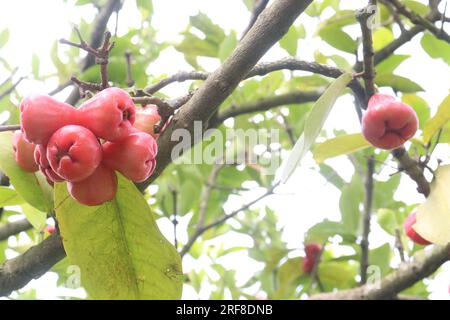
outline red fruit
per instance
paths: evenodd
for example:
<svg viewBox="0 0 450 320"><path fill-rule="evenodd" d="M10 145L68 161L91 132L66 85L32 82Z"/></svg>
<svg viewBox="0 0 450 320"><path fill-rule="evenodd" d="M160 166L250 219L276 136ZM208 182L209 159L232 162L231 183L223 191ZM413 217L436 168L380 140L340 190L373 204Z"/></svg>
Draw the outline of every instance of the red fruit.
<svg viewBox="0 0 450 320"><path fill-rule="evenodd" d="M150 135L143 132L136 131L124 139L119 142L114 143L108 142L103 144L104 164L113 170L117 170L125 176L135 182L141 182L147 179L152 173L156 166L155 157L157 153L157 145L155 139Z"/></svg>
<svg viewBox="0 0 450 320"><path fill-rule="evenodd" d="M319 252L320 253L321 249L321 245L316 243L310 243L305 245L305 258L303 259L303 263L302 268L304 273L309 273L313 270L314 266L316 263Z"/></svg>
<svg viewBox="0 0 450 320"><path fill-rule="evenodd" d="M67 182L68 191L72 197L82 204L90 206L100 205L105 202L112 200L115 196L117 189L117 177L114 171L101 164L97 168L92 175L90 175L87 179L77 182Z"/></svg>
<svg viewBox="0 0 450 320"><path fill-rule="evenodd" d="M21 113L20 118L21 124L25 139L36 144L46 144L54 132L65 125L76 123L78 120L78 111L66 103L60 102L47 95L32 95L21 101L20 108Z"/></svg>
<svg viewBox="0 0 450 320"><path fill-rule="evenodd" d="M35 172L39 169L34 159L34 153L35 145L26 141L23 137L22 131L15 131L13 135L12 143L14 152L15 159L19 166L23 171L30 172Z"/></svg>
<svg viewBox="0 0 450 320"><path fill-rule="evenodd" d="M415 231L413 227L416 222L416 212L414 211L405 219L404 226L404 230L406 235L414 242L418 244L424 245L428 245L432 243L423 238Z"/></svg>
<svg viewBox="0 0 450 320"><path fill-rule="evenodd" d="M100 92L90 99L81 105L79 109L80 113L80 120L79 124L89 129L97 136L108 141L117 141L122 139L129 135L133 124L135 120L135 106L131 98L127 92L119 88L111 87Z"/></svg>
<svg viewBox="0 0 450 320"><path fill-rule="evenodd" d="M54 182L61 182L65 180L62 178L54 172L52 168L51 168L47 158L46 151L46 146L42 145L36 145L34 152L34 157L35 161L39 166L40 171L45 175L50 185L53 185Z"/></svg>
<svg viewBox="0 0 450 320"><path fill-rule="evenodd" d="M44 232L51 234L53 234L56 230L55 226L51 225L49 225L44 228Z"/></svg>
<svg viewBox="0 0 450 320"><path fill-rule="evenodd" d="M47 158L53 171L63 178L68 181L75 182L80 181L85 179L93 173L100 163L102 159L102 151L101 146L96 136L89 130L83 127L75 125L69 125L61 128L52 135L47 146Z"/></svg>
<svg viewBox="0 0 450 320"><path fill-rule="evenodd" d="M136 110L135 120L134 127L143 132L147 133L151 135L155 138L159 137L154 131L154 125L160 122L161 118L157 110L157 105L150 105L143 108Z"/></svg>
<svg viewBox="0 0 450 320"><path fill-rule="evenodd" d="M387 150L397 148L404 144L407 140L413 137L418 127L418 118L413 108L406 104L395 100L395 98L391 96L383 94L375 94L369 99L368 108L363 117L362 122L362 132L367 141L376 147Z"/></svg>

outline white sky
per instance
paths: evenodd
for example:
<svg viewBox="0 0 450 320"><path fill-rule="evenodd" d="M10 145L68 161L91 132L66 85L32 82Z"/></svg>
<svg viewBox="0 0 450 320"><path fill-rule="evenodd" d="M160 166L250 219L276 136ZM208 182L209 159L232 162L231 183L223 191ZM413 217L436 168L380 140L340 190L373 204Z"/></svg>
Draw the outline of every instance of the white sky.
<svg viewBox="0 0 450 320"><path fill-rule="evenodd" d="M80 16L90 22L95 14L90 6L73 8L74 0L70 0L65 3L59 0L28 1L24 0L4 0L0 12L0 31L8 27L10 31L10 39L7 45L0 50L0 56L14 66L20 67L17 77L31 73L31 59L33 52L39 56L41 63L41 73L46 74L55 72L49 56L50 49L56 39L67 38L71 31L73 23L78 23ZM290 195L272 196L261 203L268 203L279 214L279 225L285 229L283 236L289 247L298 249L294 254L300 255L304 232L311 226L325 218L335 220L339 219L339 192L310 167L315 166L311 157L307 157L290 181L279 191ZM180 40L179 33L186 27L190 15L194 15L200 11L204 12L216 23L228 31L232 29L240 33L248 23L249 13L241 0L220 1L216 0L154 0L154 13L153 24L158 31L158 39L174 41ZM425 91L419 95L426 99L434 109L448 93L448 76L450 69L443 61L430 59L420 47L420 36L397 51L413 55L397 69L396 73L409 78L423 86ZM333 129L344 129L349 132L356 132L360 130L359 124L355 115L351 97L345 96L338 100L326 124L326 131L331 134ZM182 55L171 47L162 52L159 59L151 65L150 69L156 74L171 74L181 70L192 69L184 60ZM243 283L262 265L252 262L243 251L228 255L220 260L226 268L239 270L237 277L238 285ZM138 27L139 13L134 5L134 1L126 1L119 17L119 36L130 27ZM314 49L320 49L323 54L336 53L332 48L318 40L300 40L298 58L305 60L313 60ZM49 274L27 286L37 288L38 298L56 298L62 291L53 287L48 284L56 282L56 275ZM447 264L445 272L441 273L432 284L432 298L449 298L450 269ZM44 83L25 79L17 89L23 94L27 94L31 91L47 92L57 86L57 79L50 79ZM396 199L411 203L419 203L422 199L408 179L404 179L396 195ZM352 174L352 166L345 157L340 157L328 162L348 181ZM248 236L232 234L227 237L226 246L252 246L252 241ZM204 259L196 261L188 257L184 258L184 271L204 268L209 262ZM188 83L170 85L163 91L168 95L176 97L186 92ZM287 56L284 50L274 46L262 60L271 61ZM186 287L182 298L209 298L208 288L204 289L198 297L190 287ZM382 231L377 230L371 234L371 246L375 247L386 241ZM314 31L318 21L303 14L301 20L309 32ZM173 239L171 222L161 220L159 224L163 232L169 240ZM185 243L187 235L183 230L187 224L189 215L180 222L178 239ZM364 6L366 1L342 1L342 6L354 9ZM240 199L228 202L225 208L231 211L241 206ZM246 195L245 202L253 199L262 191L255 190ZM448 158L449 148L440 148L435 154ZM212 70L219 64L205 59L208 67ZM210 244L221 244L224 237L219 237ZM111 19L109 29L114 31L115 19ZM0 81L9 75L0 71ZM72 294L79 295L80 291Z"/></svg>

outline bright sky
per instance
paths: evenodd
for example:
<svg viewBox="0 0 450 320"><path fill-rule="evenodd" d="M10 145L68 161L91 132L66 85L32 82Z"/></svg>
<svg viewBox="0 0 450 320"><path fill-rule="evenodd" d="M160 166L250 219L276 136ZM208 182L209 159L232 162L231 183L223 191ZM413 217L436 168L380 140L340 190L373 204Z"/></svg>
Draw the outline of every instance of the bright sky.
<svg viewBox="0 0 450 320"><path fill-rule="evenodd" d="M10 39L7 45L0 50L0 57L6 60L13 66L19 66L17 77L31 73L32 53L38 54L41 62L41 71L44 75L55 71L48 55L55 39L68 37L74 24L82 17L89 22L94 18L94 12L90 6L74 7L74 1L47 0L43 1L4 0L0 13L0 31L8 27L10 31ZM339 219L339 192L314 170L314 160L309 156L288 183L279 192L284 194L268 198L259 205L266 203L278 213L280 227L284 227L283 237L290 248L297 249L292 255L301 255L303 234L308 228L325 218L335 220ZM153 26L159 30L157 39L175 41L180 40L179 33L186 27L190 15L194 15L201 10L227 31L234 29L240 34L247 24L250 15L241 0L220 1L216 0L154 0ZM419 36L401 48L400 52L413 55L397 69L397 73L421 84L426 89L421 95L434 109L448 93L448 81L449 67L443 61L430 59L420 47ZM338 100L326 124L326 130L331 136L333 129L344 129L350 132L358 132L360 128L353 107L352 97L344 96ZM237 270L237 285L243 284L261 265L248 258L244 252L236 252L218 260L227 268ZM184 60L182 55L171 47L162 52L159 59L150 66L150 70L156 74L169 73L192 69ZM48 284L56 282L56 275L48 274L38 280L34 280L26 288L36 287L38 299L55 298L62 294L82 295L81 291L62 291ZM130 27L138 27L139 14L132 1L126 1L119 17L119 36ZM313 60L314 49L320 49L322 53L336 52L332 48L318 40L300 40L298 59ZM450 267L447 263L445 270L432 283L432 298L449 299L448 289L450 282ZM54 78L44 82L24 80L17 89L24 95L32 91L48 92L58 84ZM413 184L405 178L396 195L396 199L411 203L424 201L417 193ZM328 161L348 181L353 173L351 164L344 156ZM227 235L226 246L252 246L250 237L239 234ZM245 199L231 199L225 208L230 211L255 198L262 190L255 190L246 194ZM209 263L206 259L195 260L185 257L183 266L184 271L204 269ZM176 97L186 92L188 83L170 85L164 91L167 95ZM262 60L271 61L287 56L284 50L274 46ZM190 287L186 287L182 298L208 298L210 288L205 287L199 297ZM382 230L375 230L371 235L371 246L376 247L386 239ZM172 241L173 236L171 223L162 219L158 222L165 236ZM318 21L303 14L301 20L308 31L313 32ZM188 239L184 231L189 215L180 222L178 238L182 243ZM341 6L355 9L364 6L366 1L342 1ZM448 159L449 149L441 147L435 154ZM212 71L219 64L206 59L205 63ZM211 241L212 246L223 244L223 236ZM109 30L114 30L116 19L110 19ZM9 75L0 69L0 81ZM389 168L385 175L394 172Z"/></svg>

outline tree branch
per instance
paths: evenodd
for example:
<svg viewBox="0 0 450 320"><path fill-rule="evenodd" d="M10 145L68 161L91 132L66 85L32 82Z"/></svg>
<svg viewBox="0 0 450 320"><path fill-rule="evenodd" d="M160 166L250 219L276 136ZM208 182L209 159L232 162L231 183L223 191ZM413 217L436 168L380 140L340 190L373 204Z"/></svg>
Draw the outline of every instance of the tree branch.
<svg viewBox="0 0 450 320"><path fill-rule="evenodd" d="M0 241L6 240L10 236L17 234L23 231L26 231L32 228L32 226L27 219L23 219L21 220L20 220L2 225L0 225Z"/></svg>
<svg viewBox="0 0 450 320"><path fill-rule="evenodd" d="M443 246L436 246L430 250L426 250L420 252L413 261L401 265L399 269L374 283L369 283L360 287L352 289L315 295L309 298L313 300L337 300L341 299L348 300L355 299L359 300L388 299L393 299L399 293L413 285L418 281L433 274L439 267L450 259L450 244Z"/></svg>
<svg viewBox="0 0 450 320"><path fill-rule="evenodd" d="M251 14L250 20L246 28L243 32L241 39L242 40L255 23L258 17L261 13L266 7L269 1L270 0L254 0L254 6L253 10Z"/></svg>
<svg viewBox="0 0 450 320"><path fill-rule="evenodd" d="M369 265L369 244L370 224L372 208L373 192L374 183L373 185L374 164L375 165L373 155L367 161L367 172L365 184L365 196L364 207L363 224L363 228L362 239L360 244L361 248L361 259L360 266L361 284L365 284L367 281L367 269Z"/></svg>
<svg viewBox="0 0 450 320"><path fill-rule="evenodd" d="M19 130L21 129L20 125L3 125L1 126L0 127L0 132L11 131Z"/></svg>
<svg viewBox="0 0 450 320"><path fill-rule="evenodd" d="M171 151L178 142L171 140L172 132L180 128L186 129L192 134L194 130L194 121L202 121L205 128L210 118L216 111L219 106L232 92L269 48L279 40L287 31L290 26L313 0L302 1L294 0L279 0L263 11L252 28L230 56L216 71L209 76L205 82L194 94L184 107L178 111L159 139L159 148L156 160L158 165L152 176L143 186L147 185L158 176L171 161Z"/></svg>
<svg viewBox="0 0 450 320"><path fill-rule="evenodd" d="M398 12L405 16L415 24L420 25L429 31L436 36L436 38L446 41L448 43L450 43L450 35L448 34L441 28L436 27L433 22L411 10L404 5L398 0L386 0L389 2L396 8Z"/></svg>
<svg viewBox="0 0 450 320"><path fill-rule="evenodd" d="M430 185L424 176L423 169L419 166L418 162L412 159L404 147L401 147L396 149L391 152L393 156L397 159L400 164L400 169L404 171L411 179L415 181L418 187L417 190L421 193L426 197L428 197L430 190Z"/></svg>
<svg viewBox="0 0 450 320"><path fill-rule="evenodd" d="M272 97L265 98L258 101L239 106L233 105L218 113L217 117L210 123L211 127L214 127L220 124L227 119L233 117L250 113L266 111L272 108L290 104L297 104L301 103L314 102L322 95L323 91L296 91Z"/></svg>
<svg viewBox="0 0 450 320"><path fill-rule="evenodd" d="M238 213L247 209L251 206L269 195L273 194L274 190L279 184L279 182L268 189L264 194L243 206L237 210L234 211L229 214L222 217L206 225L196 229L194 233L190 238L187 243L183 248L179 254L183 257L187 253L195 242L202 234L208 230L226 222L229 219L237 215Z"/></svg>
<svg viewBox="0 0 450 320"><path fill-rule="evenodd" d="M62 243L61 237L56 233L54 233L37 245L32 247L18 257L8 260L2 265L0 267L0 296L5 296L10 295L12 291L20 289L33 279L38 278L44 274L55 264L59 261L64 258L65 254Z"/></svg>

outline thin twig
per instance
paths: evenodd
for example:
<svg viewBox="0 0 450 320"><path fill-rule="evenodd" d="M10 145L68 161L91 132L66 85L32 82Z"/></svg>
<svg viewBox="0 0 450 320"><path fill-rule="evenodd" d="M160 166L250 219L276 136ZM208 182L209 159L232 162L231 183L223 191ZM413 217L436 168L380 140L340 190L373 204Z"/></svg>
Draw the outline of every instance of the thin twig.
<svg viewBox="0 0 450 320"><path fill-rule="evenodd" d="M131 66L131 52L128 50L125 51L126 67L126 72L127 76L126 79L126 83L128 87L132 87L135 83L134 79L133 81Z"/></svg>
<svg viewBox="0 0 450 320"><path fill-rule="evenodd" d="M409 19L415 24L423 26L426 29L436 36L438 39L446 41L448 43L450 43L450 35L448 34L441 28L436 27L433 22L426 18L413 11L408 8L398 0L387 0L394 6L395 6L398 11Z"/></svg>
<svg viewBox="0 0 450 320"><path fill-rule="evenodd" d="M6 240L9 236L15 235L23 231L27 231L33 227L27 219L23 219L21 220L20 220L2 225L0 225L0 241Z"/></svg>
<svg viewBox="0 0 450 320"><path fill-rule="evenodd" d="M16 82L12 84L13 85L4 91L5 92L0 93L0 100L7 96L16 89L16 88L21 82L21 81L25 79L25 77L20 77Z"/></svg>
<svg viewBox="0 0 450 320"><path fill-rule="evenodd" d="M14 131L22 129L20 125L3 125L1 126L0 127L0 132L10 131Z"/></svg>
<svg viewBox="0 0 450 320"><path fill-rule="evenodd" d="M180 253L182 257L188 252L197 239L199 237L206 231L219 225L225 222L229 219L235 216L240 212L245 210L262 199L274 193L274 189L279 185L279 182L268 189L266 193L250 202L238 209L206 225L201 228L197 229L195 233L191 237Z"/></svg>
<svg viewBox="0 0 450 320"><path fill-rule="evenodd" d="M178 222L177 217L178 208L177 203L177 193L175 189L170 193L172 193L173 207L173 217L172 222L173 226L174 238L174 245L175 249L178 249L177 230L177 226Z"/></svg>
<svg viewBox="0 0 450 320"><path fill-rule="evenodd" d="M369 265L369 244L370 224L372 209L373 191L374 185L373 180L374 170L375 164L373 156L370 156L367 161L367 172L365 182L365 196L364 205L363 228L362 239L360 244L361 250L360 274L361 278L361 284L365 284L367 281L367 269Z"/></svg>
<svg viewBox="0 0 450 320"><path fill-rule="evenodd" d="M395 246L398 252L401 260L401 262L405 262L405 257L403 244L401 238L400 230L397 227L395 230Z"/></svg>

